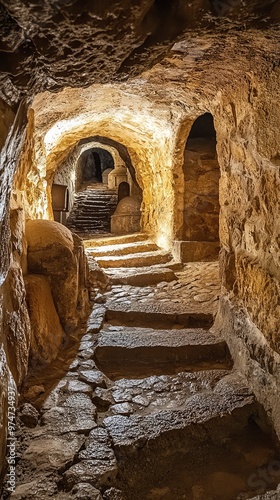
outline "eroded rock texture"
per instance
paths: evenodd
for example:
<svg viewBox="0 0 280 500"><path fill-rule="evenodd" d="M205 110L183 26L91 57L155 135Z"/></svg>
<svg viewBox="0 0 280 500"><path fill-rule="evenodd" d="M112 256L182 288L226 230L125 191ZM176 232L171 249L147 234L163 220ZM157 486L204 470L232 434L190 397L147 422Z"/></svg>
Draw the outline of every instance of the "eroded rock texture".
<svg viewBox="0 0 280 500"><path fill-rule="evenodd" d="M271 414L279 435L280 431L277 403L279 396L279 229L279 56L279 2L270 0L246 2L222 2L199 0L192 2L146 0L140 4L136 0L111 2L48 1L38 5L27 0L1 0L0 5L0 79L1 83L0 120L1 143L0 222L0 263L1 327L0 334L1 408L0 465L3 461L6 431L7 390L9 378L19 384L26 372L30 339L30 321L26 310L23 276L29 271L50 276L51 290L61 323L71 328L76 320L69 307L83 311L86 302L85 281L84 262L80 241L70 236L62 250L46 248L45 257L62 260L65 270L41 259L42 247L28 254L25 233L25 219L51 219L51 181L57 169L67 161L79 141L99 136L116 143L126 150L136 173L136 180L143 191L141 229L150 233L157 244L170 251L174 242L188 238L186 212L193 212L195 221L208 220L204 230L212 240L217 234L218 200L201 202L186 196L184 169L184 151L192 125L196 118L207 112L214 117L220 178L219 199L220 203L219 232L221 247L221 271L223 286L219 323L221 330L226 331L233 356L260 400ZM37 92L54 90L59 93L46 92L37 96L27 117L26 98L30 100ZM38 251L39 263L30 256ZM72 282L67 284L66 268ZM217 181L217 168L212 177Z"/></svg>
<svg viewBox="0 0 280 500"><path fill-rule="evenodd" d="M86 287L87 279L87 264L81 240L77 236L72 234L67 228L56 222L50 221L35 220L33 221L28 221L26 227L27 247L27 257L29 273L44 275L50 279L51 291L58 315L62 325L65 329L70 330L77 326L79 318L84 314L87 303L87 291Z"/></svg>
<svg viewBox="0 0 280 500"><path fill-rule="evenodd" d="M56 357L62 344L64 332L54 305L50 285L47 276L33 275L32 274L25 277L25 285L27 296L27 303L31 325L31 344L30 357L32 357L32 361L49 362Z"/></svg>
<svg viewBox="0 0 280 500"><path fill-rule="evenodd" d="M75 0L55 2L51 1L45 2L38 11L38 5L24 0L1 0L1 50L3 95L14 103L21 95L35 86L38 90L44 88L57 89L66 85L82 86L98 81L105 82L118 75L122 76L139 70L163 56L167 46L187 29L192 29L200 25L207 26L210 18L214 26L217 17L226 17L229 13L240 19L256 10L259 15L269 14L273 13L273 2L251 2L249 8L233 1L230 5L208 0L197 0L189 4L181 0L175 4L170 1L161 2L149 0L140 3L134 0L129 1L86 3L82 5Z"/></svg>

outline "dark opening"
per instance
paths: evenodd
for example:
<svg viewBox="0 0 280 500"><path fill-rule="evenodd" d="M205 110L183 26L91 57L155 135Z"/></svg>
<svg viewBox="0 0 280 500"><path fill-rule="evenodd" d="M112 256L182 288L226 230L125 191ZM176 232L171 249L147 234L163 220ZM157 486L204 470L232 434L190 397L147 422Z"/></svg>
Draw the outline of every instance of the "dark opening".
<svg viewBox="0 0 280 500"><path fill-rule="evenodd" d="M102 183L102 175L101 164L100 155L96 152L92 152L95 166L95 173L96 177L100 183L101 181Z"/></svg>
<svg viewBox="0 0 280 500"><path fill-rule="evenodd" d="M86 151L82 154L80 158L81 178L81 183L102 183L102 172L108 168L114 168L114 161L111 153L104 149L100 148L93 148Z"/></svg>
<svg viewBox="0 0 280 500"><path fill-rule="evenodd" d="M206 113L198 118L194 122L187 141L184 157L184 164L183 168L185 180L183 237L185 241L202 242L219 242L219 186L220 170L217 158L216 149L216 133L213 118L210 113Z"/></svg>
<svg viewBox="0 0 280 500"><path fill-rule="evenodd" d="M189 139L199 138L203 138L216 139L216 130L215 132L213 117L211 113L205 113L196 119L193 125L189 135Z"/></svg>
<svg viewBox="0 0 280 500"><path fill-rule="evenodd" d="M118 191L118 202L124 198L125 197L130 196L130 187L128 183L126 182L122 182L119 184Z"/></svg>

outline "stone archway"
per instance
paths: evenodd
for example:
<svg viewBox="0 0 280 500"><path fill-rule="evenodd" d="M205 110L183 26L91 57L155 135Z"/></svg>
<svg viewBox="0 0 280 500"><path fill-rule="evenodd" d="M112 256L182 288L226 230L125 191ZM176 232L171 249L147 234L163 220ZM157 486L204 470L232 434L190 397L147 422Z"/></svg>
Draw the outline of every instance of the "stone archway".
<svg viewBox="0 0 280 500"><path fill-rule="evenodd" d="M217 158L216 147L216 133L213 120L213 116L209 113L205 113L197 118L193 123L185 144L183 164L183 180L184 184L182 240L180 243L180 258L184 261L188 261L211 260L217 257L219 250L219 214L220 210L219 201L219 189L220 169Z"/></svg>
<svg viewBox="0 0 280 500"><path fill-rule="evenodd" d="M83 185L91 183L102 183L102 175L105 170L109 168L113 169L115 165L114 159L111 153L106 149L99 147L95 147L84 151L79 158L78 162L77 173L77 182L76 189L78 189Z"/></svg>

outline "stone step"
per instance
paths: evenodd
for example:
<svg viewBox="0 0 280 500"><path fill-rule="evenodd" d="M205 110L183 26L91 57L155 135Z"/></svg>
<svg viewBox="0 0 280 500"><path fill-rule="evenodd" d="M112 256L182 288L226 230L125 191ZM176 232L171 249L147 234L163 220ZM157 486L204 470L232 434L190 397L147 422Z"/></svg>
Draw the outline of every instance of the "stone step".
<svg viewBox="0 0 280 500"><path fill-rule="evenodd" d="M79 205L77 209L76 207L71 213L75 213L77 215L81 213L82 214L87 214L85 215L92 214L92 215L97 214L104 215L108 213L111 213L112 209L114 211L116 205L104 205L101 207Z"/></svg>
<svg viewBox="0 0 280 500"><path fill-rule="evenodd" d="M105 192L96 193L92 192L88 193L84 193L80 195L75 195L75 199L84 200L99 200L111 198L117 198L117 197L116 193L112 193L104 191Z"/></svg>
<svg viewBox="0 0 280 500"><path fill-rule="evenodd" d="M121 256L111 257L110 256L98 257L96 259L98 263L101 267L107 268L126 267L137 267L150 266L156 264L161 264L169 262L172 258L170 253L165 251L160 250L153 252L146 252L135 254L129 254Z"/></svg>
<svg viewBox="0 0 280 500"><path fill-rule="evenodd" d="M137 253L156 251L159 249L155 243L151 241L141 241L143 242L138 242L124 243L112 245L107 245L102 247L92 248L89 247L87 250L88 253L94 257L113 256L118 256Z"/></svg>
<svg viewBox="0 0 280 500"><path fill-rule="evenodd" d="M218 369L229 369L233 366L227 345L223 338L214 332L201 329L190 329L156 330L149 328L121 327L106 326L99 334L98 342L95 352L95 361L98 366L110 378L147 375L174 373L185 370Z"/></svg>
<svg viewBox="0 0 280 500"><path fill-rule="evenodd" d="M80 220L75 219L73 220L67 220L67 226L69 227L71 226L76 227L81 227L81 226L89 228L93 227L94 228L109 226L109 224L105 221L98 221Z"/></svg>
<svg viewBox="0 0 280 500"><path fill-rule="evenodd" d="M76 218L79 214L84 215L88 216L88 215L92 216L97 215L104 216L111 212L112 208L112 207L105 206L101 208L97 209L91 209L80 206L80 207L74 211L71 212L72 216L75 215ZM98 209L98 214L97 212Z"/></svg>
<svg viewBox="0 0 280 500"><path fill-rule="evenodd" d="M142 414L126 416L116 415L105 418L103 422L104 426L108 430L119 459L132 458L136 460L140 459L139 450L143 453L151 453L151 447L155 447L158 453L166 448L169 457L178 450L184 451L193 459L193 454L199 452L199 447L208 441L213 448L214 443L224 444L227 438L231 437L244 430L251 418L256 418L262 411L248 387L245 380L239 375L232 372L219 378L219 370L217 380L213 379L213 374L203 375L202 382L206 383L204 390L198 392L190 393L191 386L185 392L185 397L176 403L176 397L173 406L168 404L159 411L150 410L149 414ZM141 380L135 380L132 388L139 388L138 394L142 396L141 387L151 387L150 381L156 377ZM129 386L129 380L121 380L115 384L119 384L119 389L127 390ZM161 381L162 389L167 385L169 378L164 376ZM176 392L176 384L173 380L168 392L173 386ZM192 375L200 377L203 372ZM183 378L178 374L178 382ZM196 378L191 381L196 386ZM157 386L160 383L155 381Z"/></svg>
<svg viewBox="0 0 280 500"><path fill-rule="evenodd" d="M75 217L71 217L70 220L74 220L76 221L89 223L94 222L100 222L100 223L105 221L108 222L108 217L103 215L104 214L95 215L89 213L88 215L87 215L80 213Z"/></svg>
<svg viewBox="0 0 280 500"><path fill-rule="evenodd" d="M151 309L149 312L146 305L140 304L137 309L134 304L132 309L130 304L114 304L110 303L106 308L106 320L109 322L116 322L119 324L136 326L137 327L148 327L153 326L156 328L172 328L173 325L180 325L186 327L193 327L210 328L213 323L213 316L211 313L199 311L192 311L181 312L171 311L169 313L166 305L163 310Z"/></svg>
<svg viewBox="0 0 280 500"><path fill-rule="evenodd" d="M67 220L67 226L74 231L96 233L103 232L107 233L110 229L110 217L114 212L117 205L117 195L116 191L106 189L106 187L96 186L98 187L89 188L76 194L74 204Z"/></svg>
<svg viewBox="0 0 280 500"><path fill-rule="evenodd" d="M117 403L112 408L115 415L106 417L102 422L112 441L112 446L118 458L118 484L123 493L123 498L137 500L163 498L167 500L198 499L202 500L251 498L259 487L259 482L252 491L253 478L259 479L257 472L261 470L267 471L272 459L277 459L277 452L270 436L261 430L261 421L264 416L264 412L248 388L245 380L236 373L232 373L215 378L207 373L200 372L188 379L188 374L180 374L176 377L151 377L141 380L120 380L115 384L113 395L117 402L126 399L127 403ZM267 495L260 495L259 499L266 499ZM269 480L269 488L274 487Z"/></svg>
<svg viewBox="0 0 280 500"><path fill-rule="evenodd" d="M113 235L107 236L104 238L97 238L85 240L83 242L85 248L93 248L105 246L110 245L120 244L124 244L132 242L138 242L142 241L147 240L147 234L143 233L133 233L131 234L123 235L119 236Z"/></svg>
<svg viewBox="0 0 280 500"><path fill-rule="evenodd" d="M177 279L173 269L169 267L161 267L153 266L150 268L145 267L143 268L118 268L111 271L106 269L106 273L110 278L112 285L120 284L136 286L142 286L154 285L164 281L165 282L170 282Z"/></svg>
<svg viewBox="0 0 280 500"><path fill-rule="evenodd" d="M117 200L110 198L107 199L99 200L75 200L76 205L77 207L77 203L78 203L80 207L89 208L96 208L103 209L104 207L111 206L115 206Z"/></svg>
<svg viewBox="0 0 280 500"><path fill-rule="evenodd" d="M117 199L117 195L116 194L108 193L101 193L95 196L91 194L92 195L83 196L79 196L74 199L82 200L86 203L100 203L102 204L104 199L107 203L109 199L110 200L115 200Z"/></svg>

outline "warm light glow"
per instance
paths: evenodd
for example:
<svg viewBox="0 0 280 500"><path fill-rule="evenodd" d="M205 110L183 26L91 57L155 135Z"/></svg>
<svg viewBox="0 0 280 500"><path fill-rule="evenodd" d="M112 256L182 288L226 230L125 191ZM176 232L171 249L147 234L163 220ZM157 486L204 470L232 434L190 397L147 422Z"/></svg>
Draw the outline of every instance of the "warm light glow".
<svg viewBox="0 0 280 500"><path fill-rule="evenodd" d="M173 238L174 227L171 222L174 214L174 158L178 155L174 153L175 143L174 138L180 129L180 117L171 114L169 108L163 104L159 106L146 97L127 92L117 85L94 85L87 89L67 89L55 95L46 93L34 101L34 108L36 123L40 126L37 136L44 145L44 156L39 154L37 159L37 166L41 163L51 172L55 172L57 168L77 145L81 139L99 136L105 137L121 144L126 147L130 156L135 169L137 180L143 192L143 198L141 210L141 229L150 233L161 248L170 249ZM91 143L83 144L77 149L78 155L93 147L100 147L109 151L112 155L116 166L123 163L117 150L95 140ZM52 119L49 126L46 123L44 108ZM72 185L75 185L74 173L71 177Z"/></svg>

